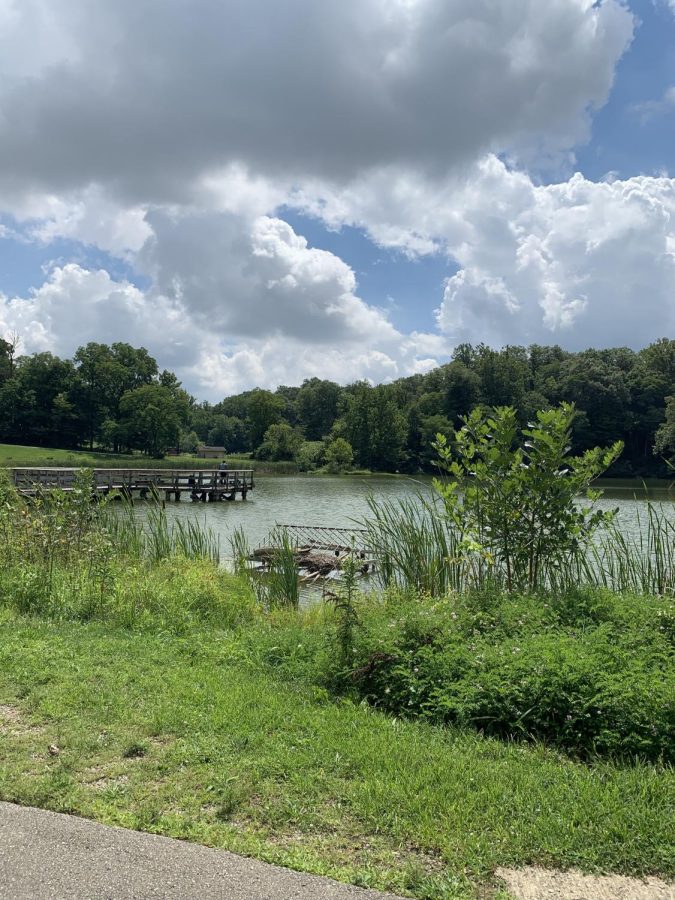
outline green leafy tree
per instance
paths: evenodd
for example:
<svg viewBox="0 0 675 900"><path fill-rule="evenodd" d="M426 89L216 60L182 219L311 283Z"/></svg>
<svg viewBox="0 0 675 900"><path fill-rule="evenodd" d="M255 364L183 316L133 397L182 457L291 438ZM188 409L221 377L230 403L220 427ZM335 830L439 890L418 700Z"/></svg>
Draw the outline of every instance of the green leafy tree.
<svg viewBox="0 0 675 900"><path fill-rule="evenodd" d="M40 353L27 357L22 357L17 360L13 377L3 384L0 399L0 430L14 440L48 446L76 446L81 423L69 399L75 376L73 364L50 353Z"/></svg>
<svg viewBox="0 0 675 900"><path fill-rule="evenodd" d="M328 443L325 449L324 458L327 469L332 473L338 473L346 471L352 466L354 454L350 443L343 438L338 437Z"/></svg>
<svg viewBox="0 0 675 900"><path fill-rule="evenodd" d="M604 443L614 441L626 435L629 423L630 394L627 373L610 358L598 351L589 350L569 357L561 367L555 393L549 395L550 399L573 403L579 411L586 414L586 418L579 416L574 424L574 444L579 449L588 449L598 442Z"/></svg>
<svg viewBox="0 0 675 900"><path fill-rule="evenodd" d="M430 469L435 464L436 456L433 448L433 444L438 434L443 434L447 439L451 439L454 432L454 428L452 422L446 417L442 415L432 415L423 418L420 424L420 432L423 449L421 453L420 461L425 469Z"/></svg>
<svg viewBox="0 0 675 900"><path fill-rule="evenodd" d="M265 433L263 442L256 451L256 456L262 459L277 460L293 460L303 442L302 433L285 423L272 424Z"/></svg>
<svg viewBox="0 0 675 900"><path fill-rule="evenodd" d="M341 392L339 385L331 381L314 378L304 381L297 395L296 402L299 423L303 428L308 441L319 441L329 433L338 414L338 408Z"/></svg>
<svg viewBox="0 0 675 900"><path fill-rule="evenodd" d="M0 441L23 443L34 443L25 413L35 405L35 395L33 390L17 378L10 378L0 385Z"/></svg>
<svg viewBox="0 0 675 900"><path fill-rule="evenodd" d="M300 446L295 456L295 460L299 470L303 472L316 470L321 464L324 454L324 444L320 441L304 441Z"/></svg>
<svg viewBox="0 0 675 900"><path fill-rule="evenodd" d="M531 385L531 372L526 350L522 347L508 346L499 352L483 345L479 345L474 369L480 378L482 403L492 407L507 405L520 406L523 397Z"/></svg>
<svg viewBox="0 0 675 900"><path fill-rule="evenodd" d="M257 388L248 395L247 408L247 414L250 442L253 448L258 447L262 442L269 427L281 421L284 408L284 403L283 399L268 391Z"/></svg>
<svg viewBox="0 0 675 900"><path fill-rule="evenodd" d="M658 429L656 433L655 452L664 456L675 457L675 395L668 398L666 409L666 416L665 420Z"/></svg>
<svg viewBox="0 0 675 900"><path fill-rule="evenodd" d="M18 342L18 338L10 338L9 340L0 338L0 385L13 377L16 351Z"/></svg>
<svg viewBox="0 0 675 900"><path fill-rule="evenodd" d="M108 450L124 446L126 438L126 431L125 426L122 422L112 419L107 419L101 424L99 435L99 440L102 447Z"/></svg>
<svg viewBox="0 0 675 900"><path fill-rule="evenodd" d="M374 389L364 381L351 385L345 398L344 413L344 436L352 447L357 464L365 468L388 471L395 471L402 462L407 431L407 423L405 417L383 386Z"/></svg>
<svg viewBox="0 0 675 900"><path fill-rule="evenodd" d="M176 447L183 425L187 421L188 405L184 393L158 384L148 384L127 392L123 396L120 403L121 421L125 443L131 449L139 449L150 455L157 457L163 455L169 447Z"/></svg>
<svg viewBox="0 0 675 900"><path fill-rule="evenodd" d="M374 390L371 397L370 424L370 448L371 468L382 471L397 471L404 461L404 446L407 433L407 424L405 418L391 397L387 396L386 389L381 387Z"/></svg>
<svg viewBox="0 0 675 900"><path fill-rule="evenodd" d="M67 391L60 391L54 398L52 402L51 429L54 442L60 446L73 447L77 446L80 434L80 422L75 405L70 401Z"/></svg>
<svg viewBox="0 0 675 900"><path fill-rule="evenodd" d="M441 434L436 443L441 465L455 480L436 483L449 517L461 535L461 545L468 554L478 553L505 576L507 589L533 589L555 578L556 571L568 564L576 551L590 540L594 532L611 514L592 508L600 493L590 490L590 484L616 460L623 448L620 441L605 449L595 447L579 456L570 456L571 429L575 414L573 406L563 403L560 407L538 412L534 423L520 431L516 411L511 407L500 407L485 415L479 409L469 415L451 443ZM579 505L577 496L584 493L589 505Z"/></svg>
<svg viewBox="0 0 675 900"><path fill-rule="evenodd" d="M371 428L372 388L367 382L361 381L350 386L343 399L343 413L340 425L344 432L343 436L353 449L354 457L358 465L364 468L370 468L372 463L371 440Z"/></svg>
<svg viewBox="0 0 675 900"><path fill-rule="evenodd" d="M481 380L478 374L458 358L445 367L442 389L444 398L442 407L436 408L435 413L443 413L454 422L461 416L467 414L480 402L481 392Z"/></svg>
<svg viewBox="0 0 675 900"><path fill-rule="evenodd" d="M180 452L190 454L195 453L200 443L200 439L196 432L192 431L183 431L179 439L179 448Z"/></svg>
<svg viewBox="0 0 675 900"><path fill-rule="evenodd" d="M281 415L283 420L294 427L298 424L297 398L299 394L300 388L293 386L280 385L274 393L274 396L280 400L283 405Z"/></svg>
<svg viewBox="0 0 675 900"><path fill-rule="evenodd" d="M77 350L74 359L78 377L73 394L73 399L86 423L88 440L91 449L99 435L101 426L106 419L120 420L121 400L125 394L143 385L149 385L158 379L157 363L144 348L135 348L125 343L115 343L111 346L95 342L91 342Z"/></svg>
<svg viewBox="0 0 675 900"><path fill-rule="evenodd" d="M249 436L249 429L243 420L234 416L218 415L212 418L212 424L207 434L208 445L217 446L224 446L228 453L235 453L244 452L250 449Z"/></svg>

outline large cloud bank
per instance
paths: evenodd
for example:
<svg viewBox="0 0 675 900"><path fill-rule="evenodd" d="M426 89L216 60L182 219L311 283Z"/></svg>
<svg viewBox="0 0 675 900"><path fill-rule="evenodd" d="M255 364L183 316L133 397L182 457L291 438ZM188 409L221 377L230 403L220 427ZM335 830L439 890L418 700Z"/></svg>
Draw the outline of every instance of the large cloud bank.
<svg viewBox="0 0 675 900"><path fill-rule="evenodd" d="M314 375L381 380L429 368L461 340L502 342L556 341L574 345L646 342L673 326L673 183L667 178L641 178L596 184L578 177L550 186L538 187L526 168L570 161L574 146L587 139L593 112L609 95L617 63L633 36L634 20L620 0L511 0L341 0L335 3L214 0L117 0L0 0L0 211L13 217L10 236L43 244L62 237L107 251L130 264L144 290L81 262L60 260L24 297L0 297L0 328L20 330L25 348L70 353L84 340L119 339L145 344L198 394L213 397L257 383L272 385ZM334 227L354 223L376 243L411 255L446 254L459 269L438 297L437 332L402 334L384 311L362 301L353 269L332 253L313 247L283 219L284 206L294 206Z"/></svg>

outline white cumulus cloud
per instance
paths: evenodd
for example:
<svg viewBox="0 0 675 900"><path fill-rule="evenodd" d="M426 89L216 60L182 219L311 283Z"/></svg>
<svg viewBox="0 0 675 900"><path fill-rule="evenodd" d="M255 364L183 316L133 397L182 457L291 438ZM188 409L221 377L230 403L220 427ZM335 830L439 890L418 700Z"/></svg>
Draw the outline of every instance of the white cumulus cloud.
<svg viewBox="0 0 675 900"><path fill-rule="evenodd" d="M295 383L307 376L385 380L425 369L444 359L457 340L501 343L560 340L568 345L642 343L673 330L673 182L667 178L639 178L596 184L578 176L557 184L539 186L523 167L565 157L588 137L593 112L608 99L618 61L632 40L635 21L623 0L341 0L332 4L307 0L144 0L0 0L0 212L15 216L23 239L48 242L62 236L124 258L149 285L146 291L82 264L62 262L26 297L0 297L0 328L21 330L27 349L49 349L67 355L87 340L123 340L146 345L165 365L178 370L192 390L211 398L255 384ZM284 206L293 206L336 229L348 223L364 229L376 244L416 257L444 253L458 268L439 295L436 334L400 333L385 311L363 300L353 269L334 254L311 245L284 220Z"/></svg>
<svg viewBox="0 0 675 900"><path fill-rule="evenodd" d="M629 345L638 347L675 329L675 180L668 177L639 177L593 182L577 174L568 181L537 186L526 172L511 170L494 156L488 156L461 177L452 177L442 185L403 169L363 179L347 192L297 192L296 201L302 209L325 220L331 228L346 224L364 227L377 243L413 254L444 253L457 265L458 272L448 280L437 316L439 327L452 343L467 341L501 344L558 341L570 347Z"/></svg>
<svg viewBox="0 0 675 900"><path fill-rule="evenodd" d="M607 100L616 64L633 36L633 18L620 0L512 0L506 5L487 0L345 0L321 4L310 0L217 0L115 0L18 0L0 5L0 184L10 190L62 192L100 183L133 205L146 202L187 202L208 177L239 163L268 178L301 180L312 176L343 184L363 172L389 165L405 165L442 173L489 150L518 154L539 146L543 152L565 151L587 135L590 111Z"/></svg>

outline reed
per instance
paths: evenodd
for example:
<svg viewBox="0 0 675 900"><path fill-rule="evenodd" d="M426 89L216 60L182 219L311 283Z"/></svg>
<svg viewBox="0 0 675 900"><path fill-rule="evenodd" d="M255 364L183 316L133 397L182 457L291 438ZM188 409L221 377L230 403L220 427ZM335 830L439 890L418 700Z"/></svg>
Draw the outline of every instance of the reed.
<svg viewBox="0 0 675 900"><path fill-rule="evenodd" d="M160 501L153 502L143 507L144 516L138 516L135 508L129 501L123 500L114 508L108 507L104 520L104 526L114 546L123 555L138 559L145 559L154 563L178 555L191 559L208 559L216 563L220 562L220 549L219 538L211 528L193 520L184 521L177 519L170 523L164 507Z"/></svg>
<svg viewBox="0 0 675 900"><path fill-rule="evenodd" d="M270 534L271 545L274 549L268 569L264 571L251 561L251 549L242 527L234 529L230 538L230 548L235 574L244 577L253 591L260 605L268 610L278 607L298 608L299 604L300 592L298 567L296 557L296 547L285 528L277 526Z"/></svg>
<svg viewBox="0 0 675 900"><path fill-rule="evenodd" d="M272 531L272 544L274 549L268 577L269 601L269 607L283 606L298 607L299 603L299 576L296 555L296 548L285 528L278 527Z"/></svg>
<svg viewBox="0 0 675 900"><path fill-rule="evenodd" d="M369 551L377 561L377 570L382 587L440 597L452 591L460 592L486 588L507 589L508 575L500 561L490 558L477 543L469 542L444 513L443 500L438 497L419 496L401 500L379 500L372 496L368 498L370 515L357 524L366 531L366 540ZM661 595L675 595L675 519L660 505L647 501L637 535L625 534L616 520L608 522L591 540L579 542L571 548L557 551L553 548L542 560L534 590L563 592L581 585L606 588L616 592Z"/></svg>
<svg viewBox="0 0 675 900"><path fill-rule="evenodd" d="M239 526L232 531L229 541L233 568L235 574L244 576L248 576L252 570L251 555L251 548L243 528Z"/></svg>
<svg viewBox="0 0 675 900"><path fill-rule="evenodd" d="M440 497L429 498L419 493L413 498L394 500L378 500L373 496L367 497L370 515L357 524L366 531L365 541L369 551L377 561L377 573L383 587L428 594L432 596L442 596L451 591L460 591L470 584L483 585L496 577L487 560L477 555L467 555L462 548L462 536L445 514L444 503Z"/></svg>
<svg viewBox="0 0 675 900"><path fill-rule="evenodd" d="M601 540L589 548L589 553L584 562L586 580L623 593L629 592L658 595L675 595L675 520L669 517L663 507L648 500L645 513L641 518L638 534L624 534L616 523L611 523Z"/></svg>

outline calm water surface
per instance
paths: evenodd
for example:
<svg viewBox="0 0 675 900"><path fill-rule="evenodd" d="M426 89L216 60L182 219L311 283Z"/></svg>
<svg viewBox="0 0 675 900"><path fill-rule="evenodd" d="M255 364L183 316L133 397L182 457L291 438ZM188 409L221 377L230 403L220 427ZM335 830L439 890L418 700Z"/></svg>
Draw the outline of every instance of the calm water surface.
<svg viewBox="0 0 675 900"><path fill-rule="evenodd" d="M252 547L262 544L275 524L328 526L349 528L368 513L367 497L372 493L375 497L395 499L413 496L420 491L429 494L432 490L431 477L411 478L385 476L262 476L256 479L256 486L246 501L205 504L188 501L166 503L168 516L194 519L208 525L219 536L222 556L229 556L229 539L233 529L242 526ZM630 481L612 481L599 485L605 492L599 507L619 510L618 521L626 533L637 533L640 528L640 514L645 515L645 493L641 483ZM650 498L657 503L675 520L675 491L662 484L648 489Z"/></svg>

